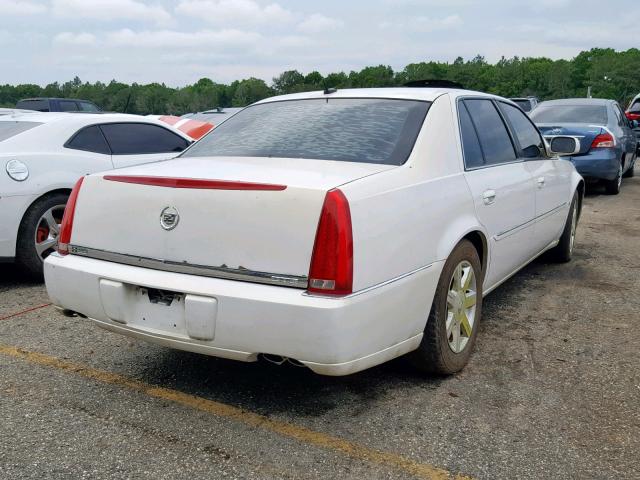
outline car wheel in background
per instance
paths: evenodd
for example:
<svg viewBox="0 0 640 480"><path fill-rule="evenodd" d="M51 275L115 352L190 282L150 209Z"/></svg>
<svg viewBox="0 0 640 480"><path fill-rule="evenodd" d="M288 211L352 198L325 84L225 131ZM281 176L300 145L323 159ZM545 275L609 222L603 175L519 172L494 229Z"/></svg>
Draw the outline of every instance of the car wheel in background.
<svg viewBox="0 0 640 480"><path fill-rule="evenodd" d="M629 168L624 174L623 177L626 178L630 178L634 177L635 173L635 164L637 160L637 156L636 158L634 158L633 162Z"/></svg>
<svg viewBox="0 0 640 480"><path fill-rule="evenodd" d="M615 179L605 181L605 187L606 193L613 195L617 195L620 191L622 180L622 172L623 170L622 163L620 163L617 175Z"/></svg>
<svg viewBox="0 0 640 480"><path fill-rule="evenodd" d="M478 331L482 305L482 269L480 259L477 251L471 242L463 240L455 248L445 263L438 284L422 341L418 349L408 355L411 362L419 369L428 373L451 374L461 370L468 362Z"/></svg>
<svg viewBox="0 0 640 480"><path fill-rule="evenodd" d="M42 279L43 263L44 259L57 248L59 231L65 206L69 195L62 193L55 193L43 197L35 202L26 212L19 228L16 251L16 260L25 273L33 279Z"/></svg>
<svg viewBox="0 0 640 480"><path fill-rule="evenodd" d="M549 251L549 257L554 261L561 263L565 263L570 261L573 253L578 222L579 218L578 197L578 193L575 191L572 201L567 220L561 236L558 245Z"/></svg>

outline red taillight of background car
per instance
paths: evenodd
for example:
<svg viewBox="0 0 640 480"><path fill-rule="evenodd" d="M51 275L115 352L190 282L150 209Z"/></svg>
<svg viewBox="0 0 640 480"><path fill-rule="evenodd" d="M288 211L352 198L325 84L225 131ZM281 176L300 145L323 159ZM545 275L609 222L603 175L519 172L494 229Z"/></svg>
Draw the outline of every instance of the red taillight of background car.
<svg viewBox="0 0 640 480"><path fill-rule="evenodd" d="M624 113L625 114L628 120L633 121L633 120L640 121L640 113L632 113L628 111Z"/></svg>
<svg viewBox="0 0 640 480"><path fill-rule="evenodd" d="M312 293L335 295L347 295L352 293L353 283L353 241L351 217L349 203L341 190L333 189L326 193L319 221L312 256L309 274L308 291Z"/></svg>
<svg viewBox="0 0 640 480"><path fill-rule="evenodd" d="M614 137L608 133L604 133L596 136L591 144L591 148L613 148L615 145Z"/></svg>
<svg viewBox="0 0 640 480"><path fill-rule="evenodd" d="M77 198L84 179L82 176L75 184L66 205L61 225L58 241L58 253L65 255L69 253L69 245L71 238L74 217Z"/></svg>

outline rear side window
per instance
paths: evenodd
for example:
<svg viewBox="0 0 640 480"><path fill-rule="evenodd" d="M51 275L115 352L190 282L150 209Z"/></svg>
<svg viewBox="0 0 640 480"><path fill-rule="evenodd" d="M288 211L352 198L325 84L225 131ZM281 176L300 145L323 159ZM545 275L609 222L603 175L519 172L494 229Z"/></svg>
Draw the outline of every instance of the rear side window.
<svg viewBox="0 0 640 480"><path fill-rule="evenodd" d="M507 129L498 111L491 100L477 99L468 99L463 102L467 108L475 126L484 155L485 165L494 165L516 161L516 154Z"/></svg>
<svg viewBox="0 0 640 480"><path fill-rule="evenodd" d="M542 137L532 123L524 113L517 108L509 104L503 102L499 102L500 108L510 123L514 133L522 150L521 157L528 158L537 158L541 156L543 151L543 144Z"/></svg>
<svg viewBox="0 0 640 480"><path fill-rule="evenodd" d="M97 125L94 125L83 129L76 133L65 145L65 147L73 149L86 151L103 154L110 154L111 152L102 133Z"/></svg>
<svg viewBox="0 0 640 480"><path fill-rule="evenodd" d="M75 101L61 100L59 103L60 111L65 112L74 111L78 111L78 106Z"/></svg>
<svg viewBox="0 0 640 480"><path fill-rule="evenodd" d="M196 143L184 156L223 156L276 157L399 165L405 163L411 152L430 105L430 102L377 98L322 98L269 102L249 107L232 116Z"/></svg>
<svg viewBox="0 0 640 480"><path fill-rule="evenodd" d="M15 121L0 121L0 142L8 139L14 136L38 126L43 124L39 122Z"/></svg>
<svg viewBox="0 0 640 480"><path fill-rule="evenodd" d="M114 155L135 154L147 154L177 152L183 151L189 144L187 140L172 132L162 127L150 124L140 123L112 123L101 125L102 131Z"/></svg>
<svg viewBox="0 0 640 480"><path fill-rule="evenodd" d="M622 127L628 126L627 125L626 118L619 105L619 104L615 103L613 106L614 111L618 121L618 125Z"/></svg>
<svg viewBox="0 0 640 480"><path fill-rule="evenodd" d="M43 112L49 112L49 104L48 100L39 99L37 100L24 100L17 102L16 107L18 109L22 109L33 110Z"/></svg>
<svg viewBox="0 0 640 480"><path fill-rule="evenodd" d="M484 160L477 133L467 109L463 102L459 102L459 110L461 134L462 139L465 168L470 169L480 167L484 165Z"/></svg>

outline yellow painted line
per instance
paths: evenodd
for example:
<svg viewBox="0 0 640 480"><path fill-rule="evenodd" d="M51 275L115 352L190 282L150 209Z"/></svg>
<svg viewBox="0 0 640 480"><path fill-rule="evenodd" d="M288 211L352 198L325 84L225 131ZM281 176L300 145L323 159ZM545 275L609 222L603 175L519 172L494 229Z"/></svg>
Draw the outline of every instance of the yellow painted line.
<svg viewBox="0 0 640 480"><path fill-rule="evenodd" d="M453 479L461 480L471 478L460 475L455 476L446 470L429 464L421 463L398 454L370 448L336 437L282 421L276 420L229 405L167 388L155 386L121 375L70 362L43 354L0 344L0 354L27 361L31 363L73 373L92 380L125 388L157 398L174 402L184 406L234 420L249 426L262 428L305 443L344 454L352 458L400 470L422 479Z"/></svg>

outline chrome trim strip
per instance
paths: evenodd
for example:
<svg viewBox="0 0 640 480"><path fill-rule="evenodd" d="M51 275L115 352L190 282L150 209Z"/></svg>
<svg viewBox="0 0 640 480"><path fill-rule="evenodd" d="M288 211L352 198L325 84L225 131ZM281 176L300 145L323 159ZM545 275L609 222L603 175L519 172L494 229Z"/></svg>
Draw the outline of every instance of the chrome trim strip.
<svg viewBox="0 0 640 480"><path fill-rule="evenodd" d="M568 205L568 204L569 203L565 202L564 203L545 212L537 216L535 219L538 220L542 218L550 215L554 213Z"/></svg>
<svg viewBox="0 0 640 480"><path fill-rule="evenodd" d="M567 205L567 202L564 203L556 207L535 217L534 218L514 227L500 233L494 236L494 240L498 241L509 236L514 233L521 228L529 225L545 217L554 213Z"/></svg>
<svg viewBox="0 0 640 480"><path fill-rule="evenodd" d="M80 256L127 265L164 271L232 280L242 281L272 285L307 289L308 280L307 276L299 276L256 271L240 268L232 268L225 266L218 267L198 265L181 262L137 256L112 252L75 245L69 245L69 253Z"/></svg>

